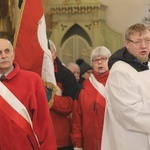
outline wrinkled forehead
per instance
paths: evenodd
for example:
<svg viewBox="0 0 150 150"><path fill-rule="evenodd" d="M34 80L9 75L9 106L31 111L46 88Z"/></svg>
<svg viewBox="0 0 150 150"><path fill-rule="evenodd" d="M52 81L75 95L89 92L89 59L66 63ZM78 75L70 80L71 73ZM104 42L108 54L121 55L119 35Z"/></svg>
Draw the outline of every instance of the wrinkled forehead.
<svg viewBox="0 0 150 150"><path fill-rule="evenodd" d="M94 56L93 59L98 59L105 58L109 58L105 55L97 55L99 56Z"/></svg>
<svg viewBox="0 0 150 150"><path fill-rule="evenodd" d="M69 67L70 69L75 71L79 71L80 69L78 65L70 65Z"/></svg>
<svg viewBox="0 0 150 150"><path fill-rule="evenodd" d="M8 40L4 39L0 39L0 49L1 51L7 49L13 50L13 46L12 45Z"/></svg>

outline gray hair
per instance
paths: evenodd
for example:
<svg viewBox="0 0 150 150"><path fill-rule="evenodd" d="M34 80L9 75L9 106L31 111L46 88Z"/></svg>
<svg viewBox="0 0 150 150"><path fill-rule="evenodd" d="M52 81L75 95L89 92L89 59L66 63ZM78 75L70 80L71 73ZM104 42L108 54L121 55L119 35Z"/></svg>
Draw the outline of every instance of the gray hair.
<svg viewBox="0 0 150 150"><path fill-rule="evenodd" d="M73 66L75 66L79 68L80 69L78 64L77 64L73 62L68 62L70 63L66 64L66 67L69 68Z"/></svg>
<svg viewBox="0 0 150 150"><path fill-rule="evenodd" d="M91 61L92 61L94 57L99 56L104 56L109 58L111 55L111 53L109 49L104 46L99 46L94 49L93 50L91 53Z"/></svg>

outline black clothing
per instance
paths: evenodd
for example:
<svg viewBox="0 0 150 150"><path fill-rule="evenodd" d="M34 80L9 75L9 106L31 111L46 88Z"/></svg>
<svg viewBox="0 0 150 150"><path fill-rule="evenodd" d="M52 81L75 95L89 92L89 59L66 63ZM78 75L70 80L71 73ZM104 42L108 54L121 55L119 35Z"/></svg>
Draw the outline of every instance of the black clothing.
<svg viewBox="0 0 150 150"><path fill-rule="evenodd" d="M59 83L61 83L64 90L63 91L62 96L69 96L74 100L76 96L76 93L78 89L78 86L75 78L73 73L67 68L63 65L62 64L58 57L55 60L55 61L54 65L56 70L55 71L56 82Z"/></svg>
<svg viewBox="0 0 150 150"><path fill-rule="evenodd" d="M2 75L0 78L0 80L2 83L5 78L5 75Z"/></svg>
<svg viewBox="0 0 150 150"><path fill-rule="evenodd" d="M134 56L129 53L126 47L123 47L123 48L117 51L113 54L112 55L109 59L108 64L109 69L111 69L112 66L115 62L120 61L120 60L125 62L129 64L135 69L139 72L142 71L147 70L149 69L148 64L148 62L142 63L137 60Z"/></svg>

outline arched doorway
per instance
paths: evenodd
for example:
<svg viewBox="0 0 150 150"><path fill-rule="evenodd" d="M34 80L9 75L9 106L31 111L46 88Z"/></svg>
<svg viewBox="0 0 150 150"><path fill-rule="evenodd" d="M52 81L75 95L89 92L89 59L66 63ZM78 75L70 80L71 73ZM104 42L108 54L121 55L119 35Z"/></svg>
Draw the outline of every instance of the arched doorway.
<svg viewBox="0 0 150 150"><path fill-rule="evenodd" d="M90 59L91 50L98 46L105 46L113 52L121 47L122 43L122 38L123 36L121 34L114 31L109 27L106 25L105 16L105 12L107 8L108 7L104 5L99 1L95 0L85 1L80 1L80 2L76 0L67 1L61 0L56 0L51 2L50 13L52 17L51 22L52 25L50 38L55 44L57 48L59 58L61 59L63 63L67 63L71 61L75 61L76 59L80 57L89 63Z"/></svg>
<svg viewBox="0 0 150 150"><path fill-rule="evenodd" d="M76 24L72 26L64 36L61 41L61 50L59 52L60 59L61 59L63 63L67 64L69 62L74 62L77 60L75 59L81 58L85 60L86 62L90 62L90 53L92 49L92 43L90 38L86 32L85 32L83 28Z"/></svg>

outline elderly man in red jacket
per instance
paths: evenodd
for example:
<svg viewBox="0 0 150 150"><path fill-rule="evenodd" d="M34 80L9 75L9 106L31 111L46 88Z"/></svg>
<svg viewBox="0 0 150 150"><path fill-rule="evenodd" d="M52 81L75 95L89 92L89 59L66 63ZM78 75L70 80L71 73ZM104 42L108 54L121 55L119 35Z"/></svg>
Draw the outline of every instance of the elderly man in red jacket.
<svg viewBox="0 0 150 150"><path fill-rule="evenodd" d="M56 150L56 144L53 126L49 110L47 101L45 88L41 79L39 75L33 72L26 71L19 68L18 64L13 62L15 56L12 44L8 40L4 39L0 39L0 75L1 79L0 86L0 150Z"/></svg>

